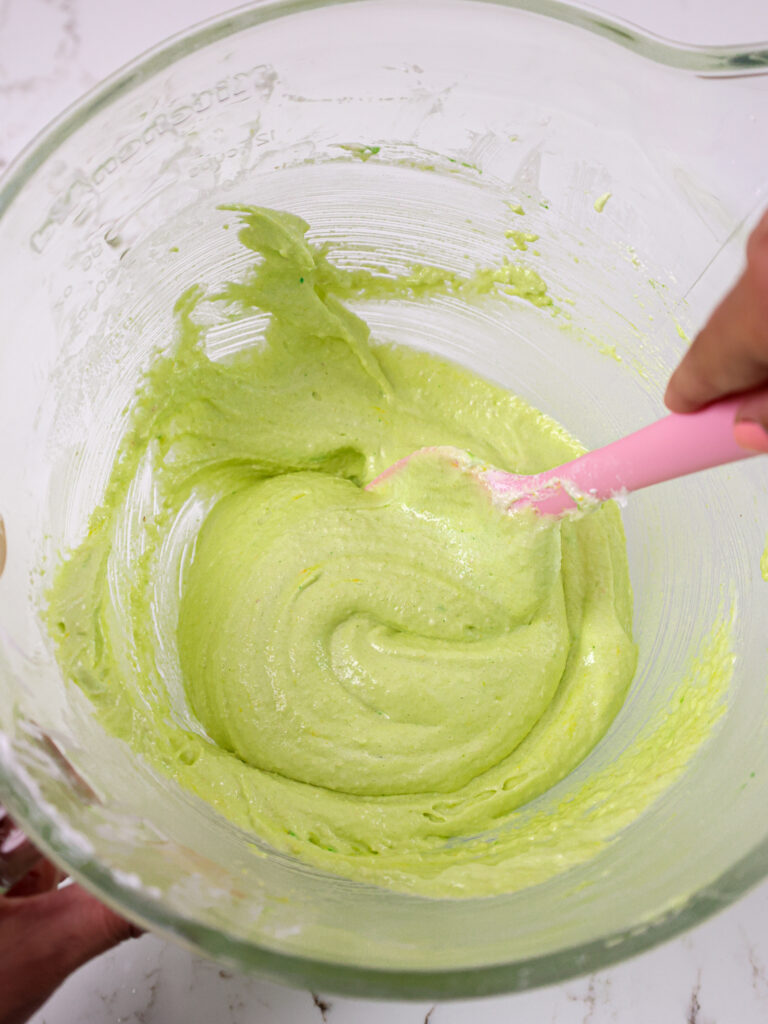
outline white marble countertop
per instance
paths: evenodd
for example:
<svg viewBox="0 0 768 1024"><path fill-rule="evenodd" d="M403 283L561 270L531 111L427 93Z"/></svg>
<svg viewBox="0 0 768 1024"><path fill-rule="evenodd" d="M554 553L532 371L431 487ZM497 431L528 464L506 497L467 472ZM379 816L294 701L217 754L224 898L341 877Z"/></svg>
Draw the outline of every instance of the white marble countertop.
<svg viewBox="0 0 768 1024"><path fill-rule="evenodd" d="M768 1019L768 884L763 885L736 905L690 933L632 961L582 979L520 995L446 1004L371 1002L288 989L254 978L234 976L220 967L149 935L127 944L93 962L73 976L33 1020L35 1024L182 1024L423 1024L613 1024L764 1024ZM228 0L0 0L0 170L56 114L111 71L168 35L230 7ZM721 0L597 0L598 6L668 36L694 43L768 40L768 3L764 0L735 0L726 6Z"/></svg>

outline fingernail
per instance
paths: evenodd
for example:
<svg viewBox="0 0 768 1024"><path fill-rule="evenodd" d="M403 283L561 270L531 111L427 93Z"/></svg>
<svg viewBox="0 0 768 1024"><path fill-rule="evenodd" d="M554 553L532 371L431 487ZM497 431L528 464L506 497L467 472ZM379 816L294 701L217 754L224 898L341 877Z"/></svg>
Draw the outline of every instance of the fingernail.
<svg viewBox="0 0 768 1024"><path fill-rule="evenodd" d="M748 450L768 454L768 432L759 422L748 420L742 420L735 423L733 430L733 436L739 446Z"/></svg>

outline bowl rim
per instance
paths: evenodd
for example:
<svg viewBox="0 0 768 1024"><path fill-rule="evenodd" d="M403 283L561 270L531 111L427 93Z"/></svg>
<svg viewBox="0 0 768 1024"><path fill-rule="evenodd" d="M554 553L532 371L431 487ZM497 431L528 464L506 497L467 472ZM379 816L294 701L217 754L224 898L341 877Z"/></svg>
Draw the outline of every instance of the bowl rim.
<svg viewBox="0 0 768 1024"><path fill-rule="evenodd" d="M108 906L145 929L209 959L295 987L356 997L409 1000L450 1000L515 993L559 983L612 966L657 947L724 910L768 876L768 837L760 841L749 853L697 892L645 923L584 943L528 958L479 966L449 967L428 970L381 968L304 956L233 936L220 929L211 928L166 906L156 897L97 861L80 855L73 857L71 840L25 773L8 774L8 739L0 732L0 780L7 809L42 854L61 864L72 878Z"/></svg>
<svg viewBox="0 0 768 1024"><path fill-rule="evenodd" d="M177 58L188 55L222 38L275 19L325 7L366 3L372 0L253 0L253 2L197 23L167 38L120 67L68 106L29 141L0 175L0 220L28 179L71 133L90 117L129 89L167 67ZM716 45L679 42L641 28L631 21L608 15L601 10L574 0L457 0L462 3L482 3L543 16L607 39L657 64L702 77L730 78L768 74L768 41Z"/></svg>
<svg viewBox="0 0 768 1024"><path fill-rule="evenodd" d="M768 837L758 843L752 850L705 887L643 926L612 933L586 943L521 960L461 968L451 967L432 970L378 968L306 957L236 937L167 908L160 899L122 879L99 862L73 853L71 838L36 791L37 787L24 771L12 766L9 737L0 732L0 779L4 804L41 852L64 865L72 877L117 912L195 952L292 985L357 996L406 999L459 998L515 992L564 981L612 965L650 949L698 924L731 904L768 876ZM121 67L64 110L26 145L0 176L0 221L38 168L93 115L177 60L224 38L278 18L347 3L364 4L370 0L259 0L213 17L172 36ZM485 3L552 19L609 40L653 62L698 77L737 77L768 73L768 42L724 45L695 45L672 41L587 5L567 0L460 0L461 4Z"/></svg>

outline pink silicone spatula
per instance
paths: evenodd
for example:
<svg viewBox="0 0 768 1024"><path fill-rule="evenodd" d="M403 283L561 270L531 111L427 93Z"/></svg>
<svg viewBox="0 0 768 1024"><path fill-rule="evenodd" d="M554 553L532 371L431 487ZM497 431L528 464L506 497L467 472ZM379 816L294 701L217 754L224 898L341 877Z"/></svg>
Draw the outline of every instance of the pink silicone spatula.
<svg viewBox="0 0 768 1024"><path fill-rule="evenodd" d="M755 431L755 448L759 445L760 426L749 423L735 423L735 414L746 398L743 394L716 402L700 411L689 414L671 414L611 444L583 455L561 466L533 476L518 475L481 464L456 448L424 448L396 462L370 483L367 489L372 489L403 468L415 456L428 453L448 458L468 472L492 492L493 497L508 507L526 505L546 514L556 515L575 508L583 501L588 504L597 503L665 481L754 456L759 452L747 446L752 443L751 430Z"/></svg>

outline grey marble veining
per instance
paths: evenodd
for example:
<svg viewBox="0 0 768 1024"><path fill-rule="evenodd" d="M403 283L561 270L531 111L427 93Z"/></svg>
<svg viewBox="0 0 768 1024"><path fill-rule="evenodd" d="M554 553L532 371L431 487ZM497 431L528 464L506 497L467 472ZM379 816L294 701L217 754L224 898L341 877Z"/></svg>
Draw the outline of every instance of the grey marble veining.
<svg viewBox="0 0 768 1024"><path fill-rule="evenodd" d="M34 1018L34 1024L328 1024L611 1024L764 1024L768 1019L768 887L767 883L732 908L680 939L613 969L547 989L475 1002L433 1003L382 1003L284 988L253 977L242 977L150 935L125 945L79 971ZM220 0L0 0L0 167L1 171L42 127L99 80L162 38L231 6ZM605 0L600 6L674 37L697 41L768 38L768 8L763 0L749 0L729 5L676 0Z"/></svg>

